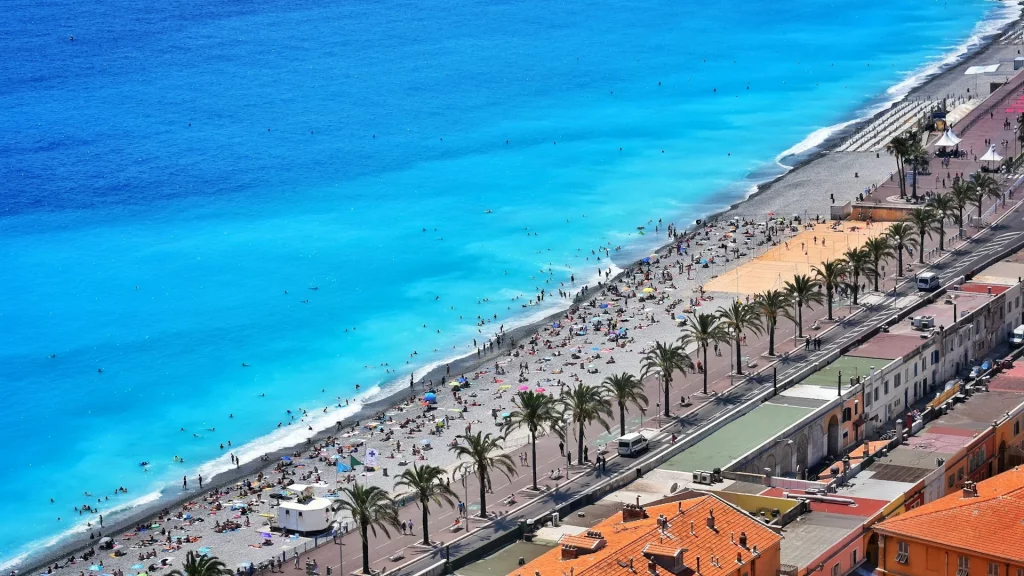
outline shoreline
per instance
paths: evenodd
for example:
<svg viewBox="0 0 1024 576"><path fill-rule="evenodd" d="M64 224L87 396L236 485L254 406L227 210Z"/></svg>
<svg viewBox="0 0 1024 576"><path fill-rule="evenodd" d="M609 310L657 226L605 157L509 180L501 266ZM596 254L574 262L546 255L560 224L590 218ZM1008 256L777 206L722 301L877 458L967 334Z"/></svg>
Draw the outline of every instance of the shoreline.
<svg viewBox="0 0 1024 576"><path fill-rule="evenodd" d="M728 206L711 211L701 219L713 221L740 211L754 200L763 200L789 177L806 170L820 160L830 155L830 149L888 111L897 103L921 93L965 63L982 56L995 45L1006 31L1021 23L1022 15L1018 13L1016 18L992 32L955 60L923 78L919 84L875 113L848 122L811 149L786 157L799 159L790 167L783 166L784 171L775 177L753 184L754 188L738 199L734 189L713 195L708 201L724 200ZM116 514L116 520L107 522L101 532L111 535L122 532L145 520L155 517L162 509L175 507L270 467L282 457L302 449L306 442L268 453L269 461L255 459L235 468L215 474L205 482L203 490L174 494L175 486L169 485L160 490L160 498ZM81 534L22 556L20 561L12 557L6 569L16 568L18 572L37 572L58 560L90 548L95 543ZM410 390L394 382L382 385L378 398L363 403L358 411L342 420L348 426L367 419L405 399ZM520 325L504 332L505 337L521 341L568 310L573 310L603 287L593 286L566 306L560 305L540 319ZM453 374L470 373L504 355L508 350L507 343L478 357L472 352L449 362ZM445 379L445 363L442 362L422 375L411 390L418 392L423 382L434 379ZM311 434L309 442L317 442L336 433L332 427ZM619 266L624 269L603 284L613 283L637 263L635 259ZM693 222L677 227L683 231L691 231ZM661 242L656 249L660 252L673 243ZM743 183L751 182L748 174ZM871 110L870 105L862 110Z"/></svg>

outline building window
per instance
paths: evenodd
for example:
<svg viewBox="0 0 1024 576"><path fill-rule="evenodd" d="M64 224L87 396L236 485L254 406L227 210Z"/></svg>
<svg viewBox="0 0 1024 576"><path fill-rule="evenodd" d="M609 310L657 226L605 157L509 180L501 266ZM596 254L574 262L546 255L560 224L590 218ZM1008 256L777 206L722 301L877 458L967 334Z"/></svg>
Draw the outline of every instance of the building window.
<svg viewBox="0 0 1024 576"><path fill-rule="evenodd" d="M898 541L897 553L895 557L896 562L903 564L907 564L909 557L909 547L908 543L903 541Z"/></svg>
<svg viewBox="0 0 1024 576"><path fill-rule="evenodd" d="M872 391L868 390L865 394L865 406L871 406L872 402Z"/></svg>
<svg viewBox="0 0 1024 576"><path fill-rule="evenodd" d="M960 555L958 557L958 569L955 576L969 576L969 557Z"/></svg>
<svg viewBox="0 0 1024 576"><path fill-rule="evenodd" d="M951 474L948 479L948 488L952 488L955 484L956 480L955 474Z"/></svg>
<svg viewBox="0 0 1024 576"><path fill-rule="evenodd" d="M884 394L888 396L889 390L889 382L890 381L886 380L883 382Z"/></svg>
<svg viewBox="0 0 1024 576"><path fill-rule="evenodd" d="M1013 433L1015 436L1020 434L1020 422L1015 420L1014 425L1014 431Z"/></svg>
<svg viewBox="0 0 1024 576"><path fill-rule="evenodd" d="M832 568L831 572L832 576L839 576L840 572L840 564L836 563Z"/></svg>
<svg viewBox="0 0 1024 576"><path fill-rule="evenodd" d="M851 567L857 565L857 551L855 548L851 553ZM1019 569L1018 572L1018 576L1024 576L1024 574L1019 573L1024 569Z"/></svg>
<svg viewBox="0 0 1024 576"><path fill-rule="evenodd" d="M937 350L932 352L932 363L933 365L938 363L939 362L939 358L940 352Z"/></svg>
<svg viewBox="0 0 1024 576"><path fill-rule="evenodd" d="M1024 576L1024 568L1017 568L1016 571L1016 575L1019 576Z"/></svg>
<svg viewBox="0 0 1024 576"><path fill-rule="evenodd" d="M879 397L879 388L877 387L875 388L874 389L874 400L877 401L878 401ZM887 391L887 385L886 387L886 393Z"/></svg>
<svg viewBox="0 0 1024 576"><path fill-rule="evenodd" d="M988 569L988 576L999 576L999 564L990 562Z"/></svg>

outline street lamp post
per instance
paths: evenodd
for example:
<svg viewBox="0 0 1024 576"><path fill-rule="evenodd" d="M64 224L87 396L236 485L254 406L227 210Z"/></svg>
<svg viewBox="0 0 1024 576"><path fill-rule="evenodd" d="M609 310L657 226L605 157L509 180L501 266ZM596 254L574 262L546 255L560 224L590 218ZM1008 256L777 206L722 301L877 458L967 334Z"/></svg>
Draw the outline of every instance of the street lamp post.
<svg viewBox="0 0 1024 576"><path fill-rule="evenodd" d="M463 470L461 478L461 482L464 488L465 498L464 515L468 520L469 514L468 489L468 471Z"/></svg>

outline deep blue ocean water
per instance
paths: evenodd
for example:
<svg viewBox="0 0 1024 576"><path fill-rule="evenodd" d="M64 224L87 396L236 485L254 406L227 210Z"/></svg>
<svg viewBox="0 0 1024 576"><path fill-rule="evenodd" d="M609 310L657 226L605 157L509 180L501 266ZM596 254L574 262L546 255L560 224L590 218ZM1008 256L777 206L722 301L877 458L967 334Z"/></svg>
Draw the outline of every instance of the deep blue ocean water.
<svg viewBox="0 0 1024 576"><path fill-rule="evenodd" d="M590 251L621 245L620 263L660 242L652 220L684 224L743 196L757 177L777 175L779 154L805 151L835 127L896 96L1015 11L991 0L790 1L730 0L700 3L663 0L534 2L394 1L200 3L111 0L6 0L0 24L0 385L5 407L0 413L0 561L18 558L84 525L72 508L99 498L107 516L180 487L180 477L223 470L231 452L245 460L299 441L345 414L324 406L407 382L409 373L473 350L472 342L550 309L521 306L541 290L577 289L610 263ZM287 412L303 408L319 418L289 425ZM478 328L478 316L498 320Z"/></svg>

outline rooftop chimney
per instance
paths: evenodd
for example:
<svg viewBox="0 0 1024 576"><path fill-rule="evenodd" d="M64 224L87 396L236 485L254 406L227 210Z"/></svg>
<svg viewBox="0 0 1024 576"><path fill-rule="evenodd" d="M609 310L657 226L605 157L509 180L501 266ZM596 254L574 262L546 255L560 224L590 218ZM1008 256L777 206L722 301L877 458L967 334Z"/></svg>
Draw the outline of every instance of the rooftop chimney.
<svg viewBox="0 0 1024 576"><path fill-rule="evenodd" d="M691 535L695 535L694 526L694 521L691 520L690 523L690 533Z"/></svg>
<svg viewBox="0 0 1024 576"><path fill-rule="evenodd" d="M757 556L760 554L756 545L755 544L752 548L752 554L756 556Z"/></svg>
<svg viewBox="0 0 1024 576"><path fill-rule="evenodd" d="M976 484L972 481L966 481L963 486L962 497L965 498L972 498L978 496L977 491Z"/></svg>
<svg viewBox="0 0 1024 576"><path fill-rule="evenodd" d="M700 558L698 555L696 558L696 574L701 574Z"/></svg>
<svg viewBox="0 0 1024 576"><path fill-rule="evenodd" d="M742 559L742 554L741 552L737 552L736 559L736 563L741 565L744 563Z"/></svg>
<svg viewBox="0 0 1024 576"><path fill-rule="evenodd" d="M730 532L730 543L735 544L736 544L735 538L734 536L734 532Z"/></svg>
<svg viewBox="0 0 1024 576"><path fill-rule="evenodd" d="M709 509L709 514L707 518L707 527L713 531L717 531L715 527L715 519L713 513L713 509Z"/></svg>
<svg viewBox="0 0 1024 576"><path fill-rule="evenodd" d="M747 548L747 536L745 532L745 531L740 533L739 540L739 546L743 548Z"/></svg>

